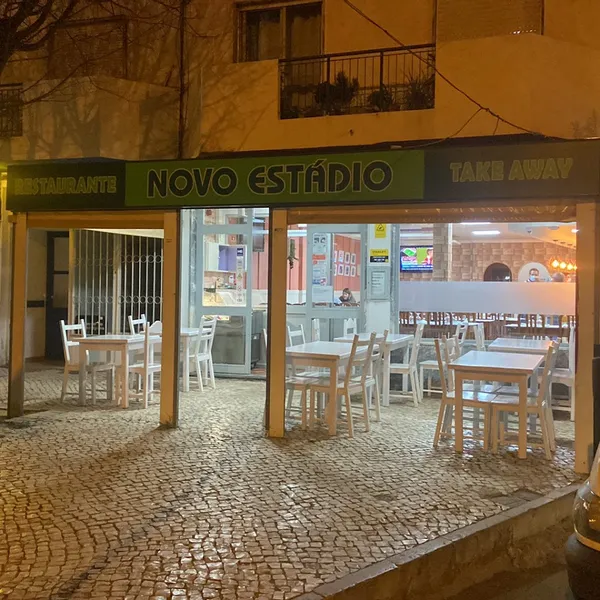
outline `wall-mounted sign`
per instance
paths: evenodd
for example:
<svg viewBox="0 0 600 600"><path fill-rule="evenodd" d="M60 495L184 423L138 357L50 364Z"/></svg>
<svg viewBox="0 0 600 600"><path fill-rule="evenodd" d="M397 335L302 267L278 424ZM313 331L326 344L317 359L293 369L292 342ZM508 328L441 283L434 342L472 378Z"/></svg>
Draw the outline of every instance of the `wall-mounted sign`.
<svg viewBox="0 0 600 600"><path fill-rule="evenodd" d="M424 154L420 151L385 151L360 153L228 158L129 163L127 169L127 206L253 206L309 204L333 202L377 202L383 200L421 199L423 190Z"/></svg>
<svg viewBox="0 0 600 600"><path fill-rule="evenodd" d="M245 287L244 283L245 271L245 254L243 245L236 248L236 267L235 290L235 300L237 304L243 304L245 300L244 295L244 291Z"/></svg>
<svg viewBox="0 0 600 600"><path fill-rule="evenodd" d="M7 185L7 209L16 212L27 210L71 210L116 209L125 207L125 162L113 160L66 160L64 161L40 161L33 163L9 165Z"/></svg>
<svg viewBox="0 0 600 600"><path fill-rule="evenodd" d="M389 263L389 249L370 249L370 263Z"/></svg>
<svg viewBox="0 0 600 600"><path fill-rule="evenodd" d="M270 156L263 155L146 162L129 162L103 159L42 161L9 165L7 183L7 209L14 212L42 210L98 210L130 208L137 209L238 206L243 207L361 204L423 200L437 201L502 199L555 198L599 197L600 141L593 141L509 144L433 147L425 151L417 150L281 155L275 152ZM375 239L387 238L387 225L376 224Z"/></svg>
<svg viewBox="0 0 600 600"><path fill-rule="evenodd" d="M375 238L384 239L387 237L387 224L375 224L374 228L375 232Z"/></svg>
<svg viewBox="0 0 600 600"><path fill-rule="evenodd" d="M595 195L599 193L598 166L600 162L600 145L594 141L511 145L501 144L471 147L459 147L431 150L426 154L426 169L425 198L430 199L479 199L494 198L569 197L585 195Z"/></svg>
<svg viewBox="0 0 600 600"><path fill-rule="evenodd" d="M369 300L390 300L390 269L382 269L370 268L369 271L368 287L367 291Z"/></svg>

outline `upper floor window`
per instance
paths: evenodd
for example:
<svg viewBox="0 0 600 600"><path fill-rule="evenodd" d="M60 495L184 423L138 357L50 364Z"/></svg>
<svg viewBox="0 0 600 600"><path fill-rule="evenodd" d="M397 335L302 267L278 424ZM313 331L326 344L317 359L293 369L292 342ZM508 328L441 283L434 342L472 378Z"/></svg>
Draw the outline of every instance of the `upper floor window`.
<svg viewBox="0 0 600 600"><path fill-rule="evenodd" d="M48 70L50 78L63 78L71 76L79 76L102 75L123 78L127 76L127 21L123 18L109 18L67 22L63 24L55 30L50 41Z"/></svg>
<svg viewBox="0 0 600 600"><path fill-rule="evenodd" d="M322 51L321 16L321 3L314 3L288 4L240 10L240 31L238 51L239 61L251 61L319 55Z"/></svg>

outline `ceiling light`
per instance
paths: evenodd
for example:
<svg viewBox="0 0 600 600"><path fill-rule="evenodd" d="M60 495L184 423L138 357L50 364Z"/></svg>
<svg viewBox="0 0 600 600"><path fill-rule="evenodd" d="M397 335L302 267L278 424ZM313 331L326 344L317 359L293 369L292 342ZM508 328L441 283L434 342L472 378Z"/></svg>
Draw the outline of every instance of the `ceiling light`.
<svg viewBox="0 0 600 600"><path fill-rule="evenodd" d="M577 228L573 228L571 231L571 233L575 234L578 233L579 230Z"/></svg>
<svg viewBox="0 0 600 600"><path fill-rule="evenodd" d="M468 226L476 226L487 225L491 224L491 222L462 222L461 225Z"/></svg>
<svg viewBox="0 0 600 600"><path fill-rule="evenodd" d="M430 233L425 232L421 233L413 232L402 232L401 230L400 235L400 239L415 238L424 239L428 238L432 238L432 234Z"/></svg>
<svg viewBox="0 0 600 600"><path fill-rule="evenodd" d="M501 232L498 230L479 230L475 231L472 231L472 234L476 236L493 236L500 235Z"/></svg>

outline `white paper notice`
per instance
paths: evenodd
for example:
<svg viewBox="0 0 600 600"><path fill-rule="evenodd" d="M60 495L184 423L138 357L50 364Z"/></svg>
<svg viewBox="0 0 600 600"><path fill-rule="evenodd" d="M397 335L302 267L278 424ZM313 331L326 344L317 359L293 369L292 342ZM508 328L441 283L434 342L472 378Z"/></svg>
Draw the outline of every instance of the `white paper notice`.
<svg viewBox="0 0 600 600"><path fill-rule="evenodd" d="M312 290L312 299L313 303L333 303L333 286L313 285Z"/></svg>

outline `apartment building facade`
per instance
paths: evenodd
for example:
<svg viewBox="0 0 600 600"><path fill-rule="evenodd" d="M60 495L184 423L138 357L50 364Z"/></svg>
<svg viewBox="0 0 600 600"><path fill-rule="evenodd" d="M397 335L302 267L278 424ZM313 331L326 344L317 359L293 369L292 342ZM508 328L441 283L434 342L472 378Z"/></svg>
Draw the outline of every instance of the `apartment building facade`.
<svg viewBox="0 0 600 600"><path fill-rule="evenodd" d="M448 138L531 133L560 138L582 138L598 136L597 109L600 104L600 85L590 75L600 61L599 8L592 0L521 0L506 5L490 0L416 0L399 5L388 1L312 0L287 2L216 0L193 0L186 4L183 20L177 2L170 11L163 3L141 0L129 11L90 6L56 29L45 47L33 54L14 56L2 74L0 163L82 157L103 157L133 160L193 157L212 152L267 151L388 144L394 147L413 147ZM31 273L31 340L44 338L35 332L44 331L47 241L42 234L34 243L40 257ZM10 225L2 210L2 294L8 294L10 278ZM0 302L0 364L7 361L8 303ZM44 345L31 343L30 356L43 355Z"/></svg>
<svg viewBox="0 0 600 600"><path fill-rule="evenodd" d="M442 140L527 134L540 138L579 139L596 137L600 87L591 75L600 59L600 38L595 30L600 10L591 0L518 0L507 5L491 0L415 0L398 5L384 1L336 0L280 2L217 0L193 0L185 5L185 15L150 0L140 3L138 14L101 14L91 9L57 28L45 49L33 57L17 56L4 72L0 83L11 101L5 104L0 160L6 162L83 157L101 157L131 160L193 158L212 153L254 151L267 152L376 147L394 150L430 148ZM45 350L34 345L48 325L48 237L32 229L29 234L30 256L27 325L31 357ZM241 220L213 224L218 235L254 236L253 223ZM10 225L2 215L2 293L8 290ZM452 253L447 220L435 228L433 245ZM8 301L0 304L3 346L7 348ZM283 251L278 254L280 281L285 281ZM357 209L354 223L371 224ZM65 272L58 268L52 275L64 280ZM40 101L27 103L34 92ZM25 103L13 101L16 93ZM307 223L296 214L296 223ZM586 429L582 444L590 437Z"/></svg>
<svg viewBox="0 0 600 600"><path fill-rule="evenodd" d="M139 0L127 11L107 3L86 7L56 29L40 51L12 56L0 83L0 167L14 161L84 157L107 157L133 160L199 156L208 152L359 146L421 140L531 132L567 139L598 136L597 108L600 104L600 85L589 76L600 62L600 37L596 31L600 8L590 0L522 0L506 3L489 0L423 0L400 3L335 0L275 2L194 0L186 5L182 21L179 2L170 9L152 0ZM45 272L32 275L31 332L44 329ZM3 294L7 293L10 273L10 231L3 202L1 237ZM8 301L0 302L0 364L7 361ZM45 353L40 335L32 333L31 357ZM47 242L41 234L37 242L41 265L45 262Z"/></svg>

